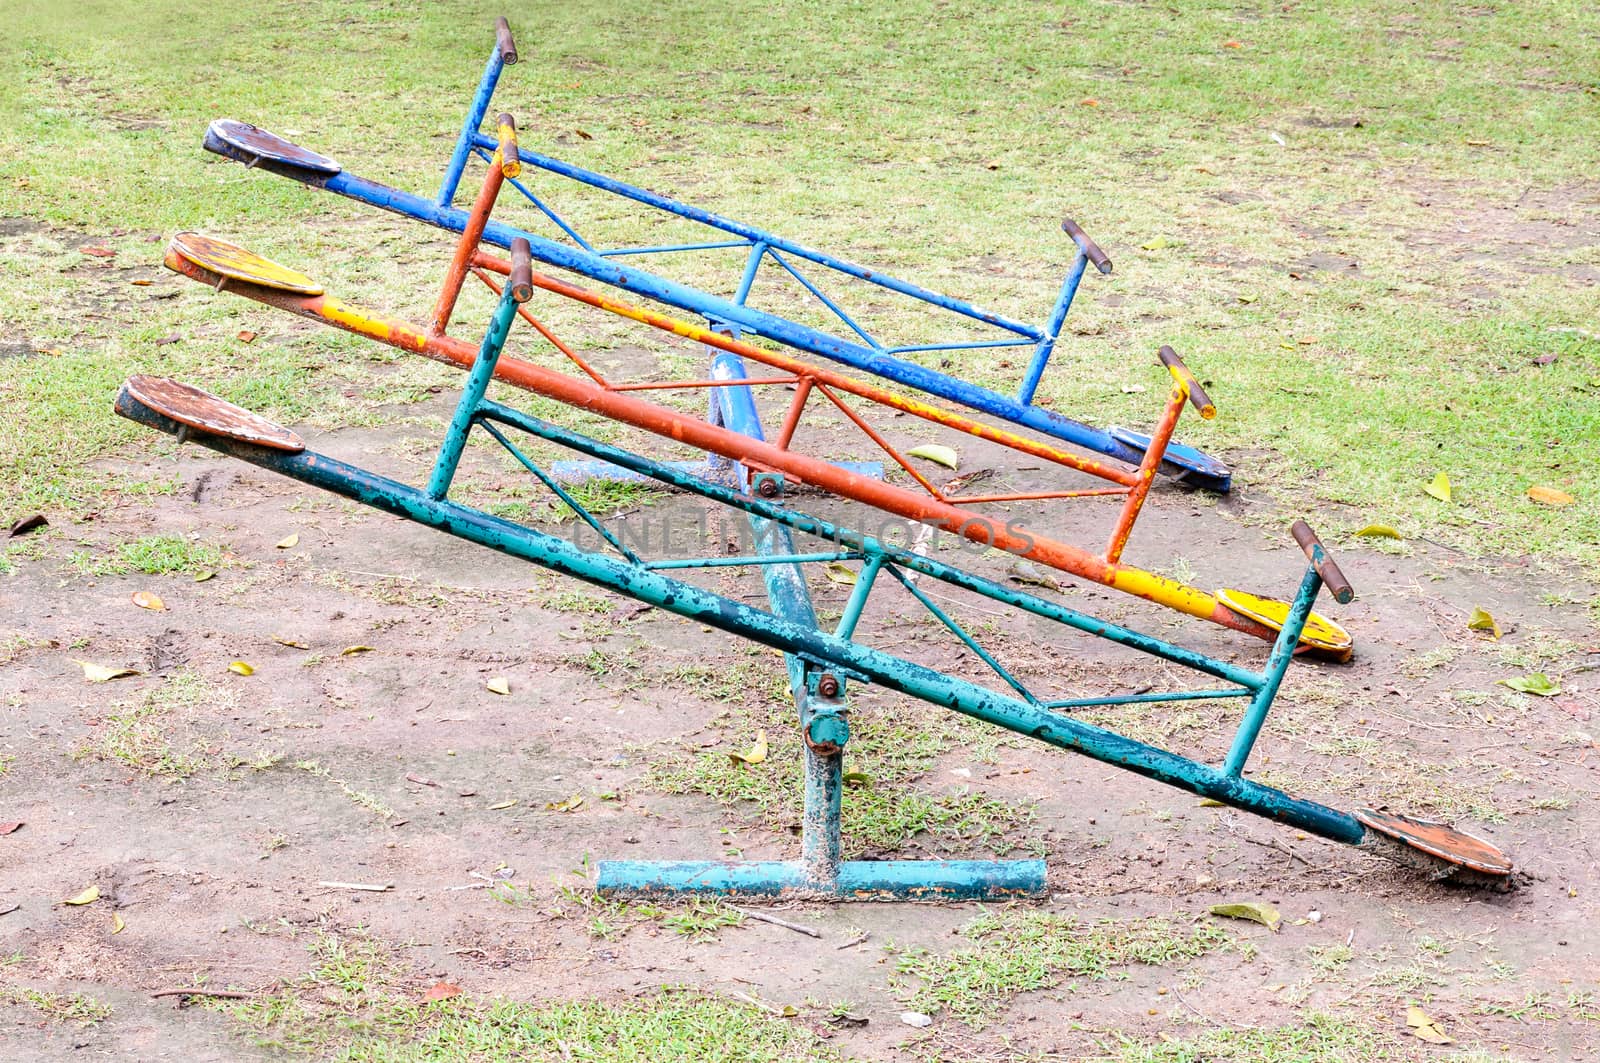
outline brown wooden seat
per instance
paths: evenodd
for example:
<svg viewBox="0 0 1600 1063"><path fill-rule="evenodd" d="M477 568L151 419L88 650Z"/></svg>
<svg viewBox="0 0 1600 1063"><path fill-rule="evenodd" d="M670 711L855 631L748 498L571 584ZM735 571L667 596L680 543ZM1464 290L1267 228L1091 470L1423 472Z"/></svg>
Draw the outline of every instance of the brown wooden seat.
<svg viewBox="0 0 1600 1063"><path fill-rule="evenodd" d="M244 122L224 118L211 121L207 131L207 140L214 140L234 150L233 154L242 156L248 167L264 161L295 167L327 175L341 173L342 166L332 159L304 148L275 134Z"/></svg>
<svg viewBox="0 0 1600 1063"><path fill-rule="evenodd" d="M297 434L258 415L192 386L166 378L136 374L126 381L124 388L128 395L156 412L197 431L287 452L297 453L305 450L305 444Z"/></svg>
<svg viewBox="0 0 1600 1063"><path fill-rule="evenodd" d="M1484 875L1499 878L1509 876L1514 869L1511 859L1488 842L1443 823L1400 814L1361 809L1354 814L1363 825L1379 834L1448 864Z"/></svg>

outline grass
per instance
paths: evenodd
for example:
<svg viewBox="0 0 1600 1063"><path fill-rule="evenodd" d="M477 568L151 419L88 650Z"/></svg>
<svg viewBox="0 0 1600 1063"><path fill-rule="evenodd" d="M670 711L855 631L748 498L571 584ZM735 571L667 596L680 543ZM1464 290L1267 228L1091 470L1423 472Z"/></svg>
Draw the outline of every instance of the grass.
<svg viewBox="0 0 1600 1063"><path fill-rule="evenodd" d="M960 933L974 944L941 954L919 949L902 953L897 960L897 976L916 979L915 985L902 982L902 999L913 1008L926 1013L944 1012L974 1027L986 1025L1017 993L1056 987L1064 977L1106 978L1118 968L1136 963L1157 966L1186 962L1228 945L1229 935L1209 922L1182 928L1163 918L1085 921L1069 915L1022 909L988 911L965 926Z"/></svg>
<svg viewBox="0 0 1600 1063"><path fill-rule="evenodd" d="M1399 1048L1393 1036L1357 1021L1332 1015L1312 1014L1304 1023L1267 1028L1209 1029L1191 1038L1167 1036L1156 1044L1140 1043L1124 1038L1106 1046L1105 1063L1221 1063L1228 1060L1246 1063L1376 1063L1395 1058Z"/></svg>
<svg viewBox="0 0 1600 1063"><path fill-rule="evenodd" d="M199 709L225 713L234 703L233 694L193 672L180 671L133 703L119 703L102 721L94 736L78 749L74 755L118 762L144 775L157 778L184 779L201 770L210 759L194 721Z"/></svg>
<svg viewBox="0 0 1600 1063"><path fill-rule="evenodd" d="M845 769L852 777L841 811L846 858L899 851L912 844L943 855L980 849L999 855L1039 844L1028 832L1035 815L1031 805L1007 803L966 788L938 791L926 788L926 779L940 756L967 742L975 727L937 710L897 701L893 709L860 706L853 715ZM667 793L697 794L751 811L773 830L786 831L800 822L803 794L800 739L789 718L793 708L774 698L729 709L712 722L725 738L716 748L667 748L653 754L647 782ZM746 749L761 730L769 739L769 754L763 763L749 765L733 760L728 751Z"/></svg>
<svg viewBox="0 0 1600 1063"><path fill-rule="evenodd" d="M85 1028L96 1025L110 1016L113 1010L110 1005L80 993L60 993L4 984L0 984L0 1004L7 1004L27 1006L54 1024L72 1023Z"/></svg>
<svg viewBox="0 0 1600 1063"><path fill-rule="evenodd" d="M216 568L222 561L222 550L214 544L174 535L141 536L133 541L117 544L109 556L97 557L87 551L76 551L68 559L80 572L98 576L138 573L146 575L195 574Z"/></svg>
<svg viewBox="0 0 1600 1063"><path fill-rule="evenodd" d="M1187 354L1223 408L1218 422L1185 424L1186 438L1234 457L1242 484L1269 489L1293 509L1339 504L1330 536L1376 520L1465 549L1600 561L1600 504L1590 484L1600 345L1580 330L1598 315L1592 186L1579 182L1600 127L1590 49L1600 15L1578 0L1472 7L1377 0L1253 11L1216 0L1167 9L1114 3L985 5L826 3L761 9L677 1L634 12L558 9L521 28L529 59L506 75L501 102L525 118L527 142L1032 320L1044 317L1067 253L1057 216L1073 213L1119 262L1116 274L1087 283L1041 397L1096 422L1152 419L1149 395L1123 392L1130 382L1160 390L1149 352L1168 341ZM0 258L0 323L28 352L0 360L0 392L20 414L0 427L0 486L19 504L79 511L129 487L88 471L95 456L165 453L171 446L105 414L106 400L127 371L174 372L285 421L357 419L371 390L402 356L162 279L150 235L207 226L313 271L333 289L389 309L422 312L443 243L418 229L203 156L199 130L219 113L262 122L404 188L431 188L487 45L488 0L413 7L314 0L287 11L254 0L210 9L176 0L74 9L28 0L11 11L11 46L0 59L0 211L46 225L8 240ZM598 238L640 232L634 219L558 184L545 191ZM835 294L894 339L925 339L932 325L845 284ZM541 311L603 353L638 337L620 323L541 304ZM737 271L734 261L658 264L675 278L725 288ZM983 383L1014 386L1018 368L985 358L966 369ZM1525 497L1532 483L1570 489L1578 503L1552 510ZM756 285L757 305L799 306L771 276ZM1456 500L1438 503L1420 490L1437 470L1452 476ZM409 379L374 400L407 402L426 392ZM129 289L124 268L156 277L156 289ZM117 251L109 262L79 252L89 241ZM356 47L326 48L328 25Z"/></svg>
<svg viewBox="0 0 1600 1063"><path fill-rule="evenodd" d="M462 995L431 1003L422 1001L424 987L400 967L389 952L369 938L324 936L312 947L317 965L305 976L262 998L216 1007L248 1028L259 1042L296 1056L380 1063L449 1063L494 1059L652 1063L672 1060L738 1063L773 1060L827 1060L839 1058L803 1029L750 1006L691 992L670 989L617 1001L589 999L523 1002Z"/></svg>

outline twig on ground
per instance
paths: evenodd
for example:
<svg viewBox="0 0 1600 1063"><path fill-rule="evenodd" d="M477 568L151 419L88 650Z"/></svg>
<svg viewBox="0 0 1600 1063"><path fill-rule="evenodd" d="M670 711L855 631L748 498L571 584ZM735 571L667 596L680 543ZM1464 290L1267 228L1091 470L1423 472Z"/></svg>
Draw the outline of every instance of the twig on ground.
<svg viewBox="0 0 1600 1063"><path fill-rule="evenodd" d="M171 996L198 996L225 999L253 999L256 994L246 992L219 990L213 990L192 987L190 988L166 989L150 993L152 998L159 998Z"/></svg>
<svg viewBox="0 0 1600 1063"><path fill-rule="evenodd" d="M836 946L836 950L841 950L855 946L864 942L869 938L871 932L863 931L858 935L850 940Z"/></svg>
<svg viewBox="0 0 1600 1063"><path fill-rule="evenodd" d="M388 892L394 888L393 883L377 884L354 883L333 881L318 881L317 886L325 888L372 892Z"/></svg>
<svg viewBox="0 0 1600 1063"><path fill-rule="evenodd" d="M765 922L818 939L823 936L821 932L813 928L791 922L758 910L745 909L732 905L726 905L729 909L749 918Z"/></svg>

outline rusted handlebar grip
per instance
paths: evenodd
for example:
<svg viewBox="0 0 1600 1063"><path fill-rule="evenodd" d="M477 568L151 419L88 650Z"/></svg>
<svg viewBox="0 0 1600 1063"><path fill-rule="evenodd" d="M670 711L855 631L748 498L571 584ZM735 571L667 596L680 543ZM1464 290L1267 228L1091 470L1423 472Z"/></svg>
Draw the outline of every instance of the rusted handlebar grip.
<svg viewBox="0 0 1600 1063"><path fill-rule="evenodd" d="M502 176L507 179L516 178L520 173L520 156L518 152L517 133L514 118L508 113L501 113L497 118L498 147Z"/></svg>
<svg viewBox="0 0 1600 1063"><path fill-rule="evenodd" d="M531 247L527 238L517 237L512 240L511 249L511 267L508 283L508 289L517 303L525 303L533 294Z"/></svg>
<svg viewBox="0 0 1600 1063"><path fill-rule="evenodd" d="M509 24L505 16L499 16L496 21L495 28L497 49L504 65L512 65L518 62L518 55Z"/></svg>
<svg viewBox="0 0 1600 1063"><path fill-rule="evenodd" d="M1304 520L1297 520L1291 527L1291 533L1311 563L1315 566L1325 585L1336 601L1344 605L1355 597L1353 588L1311 527Z"/></svg>
<svg viewBox="0 0 1600 1063"><path fill-rule="evenodd" d="M1163 345L1158 352L1159 361L1177 378L1181 379L1186 386L1189 399L1202 418L1209 420L1215 416L1216 408L1198 380L1170 345Z"/></svg>
<svg viewBox="0 0 1600 1063"><path fill-rule="evenodd" d="M1072 218L1063 218L1062 228L1081 248L1086 256L1102 274L1110 274L1112 270L1112 263L1106 255Z"/></svg>

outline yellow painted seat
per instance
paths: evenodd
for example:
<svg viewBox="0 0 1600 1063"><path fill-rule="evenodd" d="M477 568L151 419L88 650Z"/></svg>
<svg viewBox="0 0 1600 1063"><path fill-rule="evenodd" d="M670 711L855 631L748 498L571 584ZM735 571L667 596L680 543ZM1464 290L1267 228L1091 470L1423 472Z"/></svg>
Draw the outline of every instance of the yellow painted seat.
<svg viewBox="0 0 1600 1063"><path fill-rule="evenodd" d="M172 238L169 249L188 261L222 277L303 295L321 295L324 290L322 286L306 275L248 251L234 244L195 232L180 232Z"/></svg>
<svg viewBox="0 0 1600 1063"><path fill-rule="evenodd" d="M1291 606L1289 602L1231 589L1222 589L1217 592L1217 598L1225 607L1242 616L1262 624L1274 630L1281 631ZM1319 655L1339 660L1348 660L1353 652L1353 640L1351 635L1336 623L1313 612L1309 616L1300 638L1300 645L1310 648Z"/></svg>

